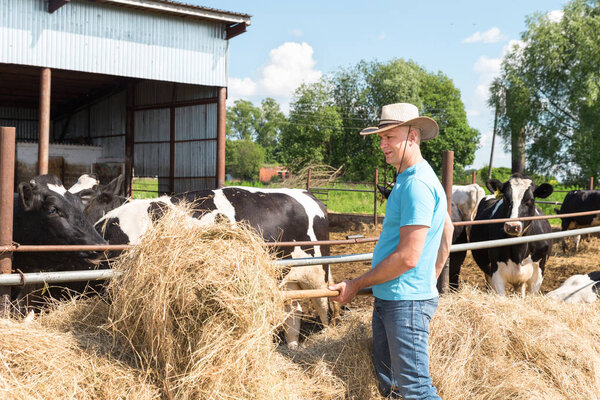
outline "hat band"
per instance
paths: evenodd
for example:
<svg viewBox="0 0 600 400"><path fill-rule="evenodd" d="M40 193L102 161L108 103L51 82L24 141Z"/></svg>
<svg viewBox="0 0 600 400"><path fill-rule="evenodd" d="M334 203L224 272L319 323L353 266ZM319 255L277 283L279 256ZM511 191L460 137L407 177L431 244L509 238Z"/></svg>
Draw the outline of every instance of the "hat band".
<svg viewBox="0 0 600 400"><path fill-rule="evenodd" d="M402 124L406 121L390 120L381 120L378 126L380 128L386 127L385 126L398 124Z"/></svg>

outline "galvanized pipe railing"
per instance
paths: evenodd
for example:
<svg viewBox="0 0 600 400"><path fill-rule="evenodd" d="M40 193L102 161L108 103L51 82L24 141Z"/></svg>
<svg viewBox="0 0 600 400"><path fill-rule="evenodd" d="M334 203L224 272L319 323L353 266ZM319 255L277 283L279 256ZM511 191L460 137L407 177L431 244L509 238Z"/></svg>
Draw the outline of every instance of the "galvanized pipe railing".
<svg viewBox="0 0 600 400"><path fill-rule="evenodd" d="M451 246L450 252L454 252L487 248L501 247L543 240L553 239L584 234L600 232L600 227L591 227L547 234L533 235L532 236L511 238L454 245ZM101 270L73 271L34 273L23 274L26 283L50 283L84 281L106 279L110 279L118 275L118 272L110 269L105 269ZM342 255L334 256L278 260L274 263L279 266L298 267L313 265L368 261L372 260L372 253L363 253L361 254ZM7 286L21 285L24 283L20 274L9 274L5 275L0 275L0 286L9 285ZM329 296L335 296L338 292L332 292ZM319 295L314 297L328 297Z"/></svg>

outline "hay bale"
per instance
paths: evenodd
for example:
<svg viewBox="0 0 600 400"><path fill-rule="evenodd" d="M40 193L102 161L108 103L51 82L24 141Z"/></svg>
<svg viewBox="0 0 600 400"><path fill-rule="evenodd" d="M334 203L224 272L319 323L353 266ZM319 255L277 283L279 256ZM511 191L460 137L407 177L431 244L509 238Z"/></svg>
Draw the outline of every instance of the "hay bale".
<svg viewBox="0 0 600 400"><path fill-rule="evenodd" d="M299 370L275 351L274 332L287 317L278 281L281 271L275 265L261 238L248 228L241 226L235 227L225 223L210 227L189 226L182 230L181 214L172 209L145 236L139 246L123 255L113 267L124 274L110 283L108 290L111 301L109 312L111 328L127 339L140 362L163 390L166 398L189 399L228 399L233 398L286 399L290 396L289 385L296 380L292 388L298 398L337 398L339 390L331 385L320 385L307 376L298 375Z"/></svg>
<svg viewBox="0 0 600 400"><path fill-rule="evenodd" d="M0 321L0 399L69 399L78 400L119 398L124 399L149 400L159 398L159 389L147 382L143 374L126 364L114 358L110 359L100 352L82 350L79 339L74 335L47 328L38 322L26 323L7 319Z"/></svg>
<svg viewBox="0 0 600 400"><path fill-rule="evenodd" d="M600 399L600 307L596 305L569 305L555 302L541 296L503 298L467 287L456 293L442 297L431 326L430 349L430 365L432 378L442 398L454 400L531 399ZM331 329L310 338L301 351L291 358L300 365L308 368L318 362L324 362L328 370L344 384L347 399L379 399L370 360L371 344L371 310L359 310L345 316L339 328Z"/></svg>

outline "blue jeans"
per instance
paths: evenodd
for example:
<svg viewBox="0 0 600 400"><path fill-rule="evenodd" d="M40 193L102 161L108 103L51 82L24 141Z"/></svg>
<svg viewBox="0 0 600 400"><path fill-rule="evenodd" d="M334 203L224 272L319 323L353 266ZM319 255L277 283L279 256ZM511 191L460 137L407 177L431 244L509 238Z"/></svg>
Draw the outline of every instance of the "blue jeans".
<svg viewBox="0 0 600 400"><path fill-rule="evenodd" d="M377 377L379 390L382 396L410 400L440 399L430 377L429 370L428 342L429 336L429 324L438 305L438 297L432 299L415 301L403 300L392 301L375 298L373 312L372 324L373 336L373 361Z"/></svg>

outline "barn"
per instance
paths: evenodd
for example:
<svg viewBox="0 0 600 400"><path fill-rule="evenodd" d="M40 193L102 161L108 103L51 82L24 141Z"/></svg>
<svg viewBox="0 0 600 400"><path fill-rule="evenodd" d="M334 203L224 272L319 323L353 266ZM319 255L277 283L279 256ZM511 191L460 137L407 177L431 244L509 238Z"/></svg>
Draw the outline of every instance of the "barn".
<svg viewBox="0 0 600 400"><path fill-rule="evenodd" d="M133 177L158 177L158 191L162 193L215 188L223 185L225 177L225 104L227 92L229 40L244 32L251 21L250 15L161 0L0 0L0 126L15 126L17 134L17 155L16 182L37 173L53 172L64 179L66 185L72 184L80 173L92 171L107 180L123 171L129 193Z"/></svg>

